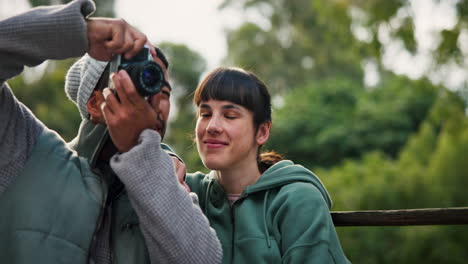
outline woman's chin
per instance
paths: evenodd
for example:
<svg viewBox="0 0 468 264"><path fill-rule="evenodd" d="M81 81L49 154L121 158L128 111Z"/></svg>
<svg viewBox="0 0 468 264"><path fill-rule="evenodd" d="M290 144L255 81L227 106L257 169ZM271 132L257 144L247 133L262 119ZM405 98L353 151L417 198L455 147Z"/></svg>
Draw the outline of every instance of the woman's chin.
<svg viewBox="0 0 468 264"><path fill-rule="evenodd" d="M204 166L209 169L212 170L222 170L224 167L222 163L216 161L210 160L205 160L207 161L203 161Z"/></svg>

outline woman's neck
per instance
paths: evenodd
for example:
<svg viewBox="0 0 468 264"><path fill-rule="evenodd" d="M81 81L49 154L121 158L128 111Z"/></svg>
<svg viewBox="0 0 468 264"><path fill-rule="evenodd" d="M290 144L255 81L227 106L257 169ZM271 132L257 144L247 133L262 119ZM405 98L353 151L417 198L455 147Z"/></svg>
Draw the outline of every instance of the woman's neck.
<svg viewBox="0 0 468 264"><path fill-rule="evenodd" d="M217 177L219 182L223 187L227 194L241 194L246 187L253 184L260 178L261 174L259 170L256 162L248 164L247 166L241 166L237 168L232 168L228 170L220 170L216 171Z"/></svg>

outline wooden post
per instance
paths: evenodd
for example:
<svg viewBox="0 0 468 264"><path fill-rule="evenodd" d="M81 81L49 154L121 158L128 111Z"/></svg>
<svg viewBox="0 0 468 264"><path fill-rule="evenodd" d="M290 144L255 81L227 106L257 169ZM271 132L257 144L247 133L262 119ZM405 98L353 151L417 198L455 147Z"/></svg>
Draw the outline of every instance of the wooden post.
<svg viewBox="0 0 468 264"><path fill-rule="evenodd" d="M453 208L435 208L417 209L395 210L357 211L350 211L330 212L335 226L401 226L424 225L468 225L468 207L455 207Z"/></svg>

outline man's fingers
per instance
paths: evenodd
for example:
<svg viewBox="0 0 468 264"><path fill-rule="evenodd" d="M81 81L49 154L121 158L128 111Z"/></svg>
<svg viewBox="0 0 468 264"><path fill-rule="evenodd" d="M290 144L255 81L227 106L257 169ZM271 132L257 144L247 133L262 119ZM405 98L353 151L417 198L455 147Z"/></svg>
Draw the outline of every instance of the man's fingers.
<svg viewBox="0 0 468 264"><path fill-rule="evenodd" d="M105 88L103 91L103 95L105 99L104 103L105 108L110 109L108 110L114 113L117 112L120 106L119 105L118 99L116 97L109 88ZM101 109L103 108L103 104L101 104Z"/></svg>
<svg viewBox="0 0 468 264"><path fill-rule="evenodd" d="M112 34L111 28L107 19L89 18L87 21L87 28L88 48L88 52L90 55L92 57L99 60L109 60L112 55L112 51L110 51L106 48L105 43L106 41Z"/></svg>
<svg viewBox="0 0 468 264"><path fill-rule="evenodd" d="M89 18L87 24L88 33L87 33L89 46L88 49L88 53L94 58L101 60L109 60L112 54L125 54L126 59L129 59L139 52L143 46L147 41L146 35L137 30L128 24L125 20L121 19L95 18Z"/></svg>
<svg viewBox="0 0 468 264"><path fill-rule="evenodd" d="M110 92L108 88L105 88L101 93L97 93L97 95L102 102L100 105L101 112L104 113L105 108L106 109L111 112L113 111L108 107L108 106L106 102L106 97L108 96L108 92Z"/></svg>
<svg viewBox="0 0 468 264"><path fill-rule="evenodd" d="M122 87L121 78L119 73L116 73L111 75L113 85L116 91L119 98L121 104L125 106L131 105L131 102L129 102L128 97L126 93L124 88Z"/></svg>
<svg viewBox="0 0 468 264"><path fill-rule="evenodd" d="M113 92L109 89L111 88L104 88L103 92L102 92L104 100L106 100L109 94Z"/></svg>
<svg viewBox="0 0 468 264"><path fill-rule="evenodd" d="M133 50L134 44L134 39L132 36L131 31L130 33L127 29L124 33L123 39L120 47L115 50L114 53L117 54L125 54ZM132 57L130 57L126 59L130 59Z"/></svg>
<svg viewBox="0 0 468 264"><path fill-rule="evenodd" d="M114 123L116 123L112 121L115 119L115 114L108 105L105 101L101 103L101 110L104 116L105 121L106 119L106 124L109 126Z"/></svg>
<svg viewBox="0 0 468 264"><path fill-rule="evenodd" d="M118 72L120 80L120 83L129 102L136 107L141 107L142 105L143 107L146 102L144 98L137 92L136 88L127 72L122 70Z"/></svg>
<svg viewBox="0 0 468 264"><path fill-rule="evenodd" d="M121 54L117 52L122 48L125 42L126 27L129 25L122 19L115 19L110 21L109 20L110 29L111 27L110 33L111 31L110 36L107 37L105 43L106 47L114 53L117 54Z"/></svg>
<svg viewBox="0 0 468 264"><path fill-rule="evenodd" d="M157 58L157 56L156 51L153 45L148 41L147 40L146 44L150 51L150 53L152 56L153 60Z"/></svg>
<svg viewBox="0 0 468 264"><path fill-rule="evenodd" d="M129 29L129 39L131 39L131 46L125 53L125 59L129 59L136 55L143 47L147 42L147 36L142 33L133 29Z"/></svg>

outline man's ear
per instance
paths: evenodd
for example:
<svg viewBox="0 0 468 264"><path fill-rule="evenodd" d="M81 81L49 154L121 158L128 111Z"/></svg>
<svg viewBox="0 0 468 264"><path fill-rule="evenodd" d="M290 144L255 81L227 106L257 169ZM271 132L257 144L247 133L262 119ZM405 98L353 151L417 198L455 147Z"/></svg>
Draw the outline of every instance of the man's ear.
<svg viewBox="0 0 468 264"><path fill-rule="evenodd" d="M264 145L267 141L269 139L271 126L271 122L266 122L259 125L256 135L256 143L259 145Z"/></svg>
<svg viewBox="0 0 468 264"><path fill-rule="evenodd" d="M91 120L95 123L103 123L105 122L103 114L100 107L102 102L104 102L104 97L103 99L102 91L98 90L95 90L91 95L87 103L87 111L89 112L90 116L90 120Z"/></svg>

